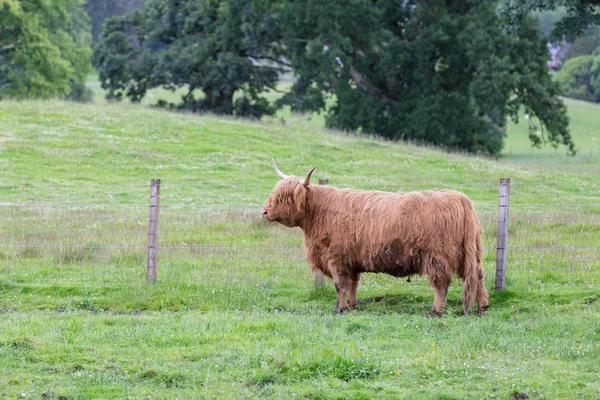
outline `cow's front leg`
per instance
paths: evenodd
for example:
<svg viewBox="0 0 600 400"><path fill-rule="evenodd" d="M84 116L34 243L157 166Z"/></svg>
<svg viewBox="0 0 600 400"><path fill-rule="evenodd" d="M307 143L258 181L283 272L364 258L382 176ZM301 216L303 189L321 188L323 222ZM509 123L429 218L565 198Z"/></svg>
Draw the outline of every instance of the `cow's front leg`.
<svg viewBox="0 0 600 400"><path fill-rule="evenodd" d="M359 273L352 275L352 280L349 293L348 302L348 306L350 309L354 309L356 307L357 303L357 291L359 284L360 279L360 275Z"/></svg>
<svg viewBox="0 0 600 400"><path fill-rule="evenodd" d="M426 255L424 268L428 271L428 278L430 285L435 289L435 298L432 307L429 312L429 316L441 316L445 306L446 298L451 279L451 273L445 261L434 256L428 257Z"/></svg>
<svg viewBox="0 0 600 400"><path fill-rule="evenodd" d="M429 280L435 291L435 295L433 305L429 312L429 316L441 317L445 306L446 297L451 280L451 276L444 271L445 270L441 270L436 272L433 276L429 276Z"/></svg>
<svg viewBox="0 0 600 400"><path fill-rule="evenodd" d="M341 313L349 308L347 302L347 298L348 294L351 289L353 281L349 274L344 271L340 271L331 267L334 283L334 285L337 294L336 307L334 308L334 312Z"/></svg>

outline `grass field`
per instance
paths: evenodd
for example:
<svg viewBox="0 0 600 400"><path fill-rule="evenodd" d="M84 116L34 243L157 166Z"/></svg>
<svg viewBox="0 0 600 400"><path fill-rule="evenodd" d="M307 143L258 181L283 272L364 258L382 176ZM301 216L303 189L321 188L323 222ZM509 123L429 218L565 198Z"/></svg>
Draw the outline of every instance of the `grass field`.
<svg viewBox="0 0 600 400"><path fill-rule="evenodd" d="M600 256L596 239L600 232L600 194L596 168L581 165L565 170L558 162L530 168L507 160L496 161L320 130L305 116L290 115L287 121L256 122L167 112L132 104L79 104L35 102L0 102L0 314L0 398L124 398L229 398L393 399L400 398L462 399L467 398L572 398L597 399L600 387L597 377L600 360ZM394 190L452 187L471 196L484 223L486 284L491 295L489 313L482 318L461 316L460 282L452 284L444 319L424 319L434 296L422 277L409 282L371 274L362 281L357 310L336 316L331 312L336 298L331 284L315 289L303 258L300 233L261 221L258 211L277 179L269 164L274 156L283 172L300 175L316 164L315 178L329 178L331 185ZM507 291L494 292L495 219L499 178L507 176L512 179ZM144 283L150 178L162 178L158 282L149 286ZM575 119L583 126L587 118L583 112Z"/></svg>
<svg viewBox="0 0 600 400"><path fill-rule="evenodd" d="M563 171L582 172L598 174L600 170L600 105L588 102L564 98L564 102L567 106L570 120L570 131L575 140L577 151L576 156L568 156L564 147L553 148L549 145L545 145L541 148L535 148L531 146L528 129L529 122L522 114L518 123L508 122L507 136L504 149L502 153L502 159L510 164L516 164L525 165L536 169L550 167L555 170L559 166ZM274 121L285 121L289 124L302 126L309 129L320 129L325 127L325 119L323 114L292 114L287 107L278 111L276 116L269 120ZM159 88L155 88L141 102L145 105L155 105L160 99L176 103L180 101L183 91L172 92ZM98 104L105 104L104 93L97 79L97 75L93 74L89 76L88 83L94 93L94 101ZM291 82L280 82L280 90L285 91L291 86ZM279 98L280 94L273 92L266 96L273 100ZM539 125L539 121L530 121Z"/></svg>
<svg viewBox="0 0 600 400"><path fill-rule="evenodd" d="M560 169L564 171L600 173L600 105L572 99L564 99L567 106L570 120L570 130L576 144L578 152L576 156L566 156L564 148L555 149L550 146L546 146L540 149L532 148L528 136L528 127L527 122L523 117L518 124L509 123L507 140L503 154L505 159L510 162L516 162L534 167Z"/></svg>

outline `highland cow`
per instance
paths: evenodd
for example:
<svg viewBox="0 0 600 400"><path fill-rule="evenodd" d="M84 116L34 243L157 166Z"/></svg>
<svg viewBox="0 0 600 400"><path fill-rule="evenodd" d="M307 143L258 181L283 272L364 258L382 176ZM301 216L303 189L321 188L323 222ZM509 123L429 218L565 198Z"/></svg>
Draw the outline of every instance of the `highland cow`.
<svg viewBox="0 0 600 400"><path fill-rule="evenodd" d="M480 315L488 309L488 295L483 283L481 231L477 214L467 196L454 190L433 190L398 193L345 189L309 184L314 166L304 179L283 174L273 161L273 167L281 179L266 201L262 213L263 218L291 227L300 227L303 232L306 258L313 271L319 270L333 280L337 295L335 311L340 312L356 306L360 274L365 272L386 273L396 277L405 277L415 274L426 275L435 292L434 302L428 314L436 317L442 314L453 271L464 281L463 297L464 313L468 314L476 298Z"/></svg>

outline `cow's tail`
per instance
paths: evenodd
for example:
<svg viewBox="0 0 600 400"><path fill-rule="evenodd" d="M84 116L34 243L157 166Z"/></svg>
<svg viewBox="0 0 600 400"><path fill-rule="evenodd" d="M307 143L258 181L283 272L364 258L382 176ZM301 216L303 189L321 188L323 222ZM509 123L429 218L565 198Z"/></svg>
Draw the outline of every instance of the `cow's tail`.
<svg viewBox="0 0 600 400"><path fill-rule="evenodd" d="M482 235L478 217L469 199L464 196L463 203L465 215L464 222L464 236L463 240L464 254L464 273L463 277L464 283L463 295L464 311L465 315L468 315L480 290L484 290L483 286L483 273L482 258L483 254L481 236Z"/></svg>

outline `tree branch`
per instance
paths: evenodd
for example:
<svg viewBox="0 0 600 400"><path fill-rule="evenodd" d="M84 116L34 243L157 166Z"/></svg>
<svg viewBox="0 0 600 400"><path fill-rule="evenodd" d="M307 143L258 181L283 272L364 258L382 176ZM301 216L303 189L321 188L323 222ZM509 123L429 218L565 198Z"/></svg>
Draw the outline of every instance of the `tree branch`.
<svg viewBox="0 0 600 400"><path fill-rule="evenodd" d="M288 93L285 91L283 91L276 88L275 86L266 84L265 86L278 93Z"/></svg>
<svg viewBox="0 0 600 400"><path fill-rule="evenodd" d="M14 43L11 44L2 46L1 48L0 46L0 52L6 51L12 49L16 47Z"/></svg>
<svg viewBox="0 0 600 400"><path fill-rule="evenodd" d="M350 74L354 82L362 89L371 94L380 98L383 98L395 101L399 101L400 99L394 96L392 96L377 88L370 86L365 80L362 75L351 66L350 67Z"/></svg>
<svg viewBox="0 0 600 400"><path fill-rule="evenodd" d="M355 83L362 89L375 96L395 101L399 101L400 99L394 96L389 95L384 91L378 88L370 86L365 80L362 75L362 74L355 70L353 66L350 66L350 73ZM365 41L358 40L351 38L351 42L354 47L358 48L358 51L354 51L351 55L352 60L357 60L360 58L365 58L365 54L363 50L367 45ZM372 70L373 63L369 67L370 70Z"/></svg>
<svg viewBox="0 0 600 400"><path fill-rule="evenodd" d="M250 57L256 60L268 60L276 63L283 66L287 67L292 68L292 64L284 61L279 60L275 58L267 56L258 56L248 55L248 57Z"/></svg>

